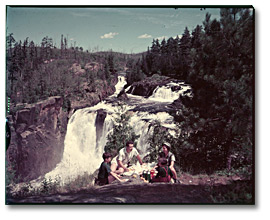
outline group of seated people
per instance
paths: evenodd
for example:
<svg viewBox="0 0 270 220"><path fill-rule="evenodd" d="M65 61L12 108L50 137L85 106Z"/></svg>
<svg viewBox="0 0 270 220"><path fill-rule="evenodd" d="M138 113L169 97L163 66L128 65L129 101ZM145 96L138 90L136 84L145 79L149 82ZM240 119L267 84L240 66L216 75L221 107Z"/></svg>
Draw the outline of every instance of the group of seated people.
<svg viewBox="0 0 270 220"><path fill-rule="evenodd" d="M129 171L130 161L134 156L139 161L140 165L144 165L143 164L142 160L136 148L134 148L134 144L132 141L128 141L125 148L122 148L117 156L112 159L112 155L109 153L103 153L103 160L104 160L100 166L98 176L96 180L96 185L103 185L112 183L116 179L121 182L125 181L121 179L120 175L124 173ZM158 163L155 167L157 174L150 182L170 182L172 177L175 183L178 182L177 178L177 174L174 167L175 159L174 153L170 152L171 147L169 143L162 143L162 150L159 154Z"/></svg>

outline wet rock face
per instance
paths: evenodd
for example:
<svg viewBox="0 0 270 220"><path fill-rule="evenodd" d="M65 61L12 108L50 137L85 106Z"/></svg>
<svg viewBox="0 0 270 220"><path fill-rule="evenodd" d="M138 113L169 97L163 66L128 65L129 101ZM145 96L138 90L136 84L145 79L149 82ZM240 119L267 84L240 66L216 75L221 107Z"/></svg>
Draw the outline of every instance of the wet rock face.
<svg viewBox="0 0 270 220"><path fill-rule="evenodd" d="M127 101L128 99L128 97L124 89L122 90L121 90L119 94L118 93L117 97L119 100Z"/></svg>
<svg viewBox="0 0 270 220"><path fill-rule="evenodd" d="M132 85L130 89L126 92L134 95L135 95L147 97L151 96L153 92L157 85L153 84L154 85L145 85L137 83L133 85Z"/></svg>
<svg viewBox="0 0 270 220"><path fill-rule="evenodd" d="M102 109L101 109L97 111L97 115L95 124L96 128L96 139L97 145L98 147L98 142L100 139L102 135L103 128L105 117L106 119L107 113Z"/></svg>
<svg viewBox="0 0 270 220"><path fill-rule="evenodd" d="M165 85L170 82L170 78L166 77L162 78L164 79L151 79L153 78L145 79L145 80L133 83L131 87L127 92L128 93L135 95L147 97L150 97L153 93L153 92L158 86L162 86Z"/></svg>
<svg viewBox="0 0 270 220"><path fill-rule="evenodd" d="M12 130L11 135L11 142L7 152L8 163L13 165L16 171L17 175L19 175L21 181L26 181L34 179L46 173L54 168L60 161L62 157L64 146L64 139L66 131L68 118L68 113L63 111L62 110L63 100L60 96L56 96L32 105L28 105L23 109L18 111L13 115L11 123Z"/></svg>
<svg viewBox="0 0 270 220"><path fill-rule="evenodd" d="M61 161L64 149L64 142L68 120L77 109L93 106L115 92L115 85L117 82L117 78L111 80L110 84L104 81L99 91L95 92L91 92L88 88L84 88L84 95L83 99L77 100L71 100L70 112L63 111L63 98L60 96L55 96L34 104L23 106L12 115L8 116L11 129L11 140L7 152L7 159L9 167L13 167L20 181L27 181L35 179L42 175L43 175L55 168L57 164ZM98 123L99 133L102 132L101 122ZM104 121L105 115L100 114L100 121Z"/></svg>

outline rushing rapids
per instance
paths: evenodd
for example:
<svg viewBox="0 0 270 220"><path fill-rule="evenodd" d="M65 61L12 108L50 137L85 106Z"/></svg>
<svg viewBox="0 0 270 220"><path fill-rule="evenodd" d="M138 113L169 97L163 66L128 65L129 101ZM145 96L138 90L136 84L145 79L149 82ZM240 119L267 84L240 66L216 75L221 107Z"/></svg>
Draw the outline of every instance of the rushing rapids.
<svg viewBox="0 0 270 220"><path fill-rule="evenodd" d="M45 178L55 179L58 175L61 179L61 184L65 184L80 175L85 173L92 174L99 167L102 160L102 154L107 141L107 136L112 130L114 117L116 117L116 112L120 110L116 103L117 95L124 87L126 84L125 76L119 76L117 85L116 86L116 92L106 100L101 102L94 106L78 110L70 118L65 139L65 146L62 161L57 165L55 169L45 175ZM137 148L142 155L146 155L148 146L147 139L152 130L151 122L155 120L159 120L162 126L172 129L175 127L172 115L166 112L166 107L180 96L185 94L186 91L191 89L189 85L185 85L184 82L177 83L171 82L165 86L157 87L149 98L137 96L127 93L128 99L126 110L133 112L130 123L136 134L140 136L137 142ZM176 85L180 89L172 91Z"/></svg>

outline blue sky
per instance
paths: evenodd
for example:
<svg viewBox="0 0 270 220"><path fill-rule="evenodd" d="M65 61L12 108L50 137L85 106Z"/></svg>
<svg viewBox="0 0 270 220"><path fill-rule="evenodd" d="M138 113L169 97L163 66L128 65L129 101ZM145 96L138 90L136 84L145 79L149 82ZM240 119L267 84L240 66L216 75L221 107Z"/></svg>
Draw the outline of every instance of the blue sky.
<svg viewBox="0 0 270 220"><path fill-rule="evenodd" d="M200 8L180 8L176 10L173 8L25 8L7 7L7 33L13 33L16 41L23 40L27 37L39 45L43 37L47 36L52 37L55 44L60 47L61 33L68 38L69 46L76 41L76 45L90 51L97 50L110 50L128 53L134 53L146 51L148 46L151 46L153 38L166 39L178 35L181 37L186 26L191 31L197 24L201 25L208 11L213 17L219 19L219 8L206 8L206 10L200 10Z"/></svg>

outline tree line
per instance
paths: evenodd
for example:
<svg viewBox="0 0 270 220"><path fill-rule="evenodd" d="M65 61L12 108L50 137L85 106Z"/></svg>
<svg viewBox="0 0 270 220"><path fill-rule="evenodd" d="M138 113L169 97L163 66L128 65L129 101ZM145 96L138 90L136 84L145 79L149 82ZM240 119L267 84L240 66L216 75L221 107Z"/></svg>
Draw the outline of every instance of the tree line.
<svg viewBox="0 0 270 220"><path fill-rule="evenodd" d="M43 38L40 44L37 44L28 38L23 41L16 41L12 32L6 39L6 79L7 89L6 94L11 100L12 104L23 103L34 103L40 100L56 95L65 96L68 94L74 94L78 95L81 83L86 82L94 93L97 86L96 80L105 80L110 81L112 77L115 77L116 72L120 70L125 65L126 55L116 53L112 51L96 53L90 53L87 49L86 51L81 47L76 46L76 41L73 45L69 46L67 37L61 36L61 44L60 49L56 47L52 38L47 36ZM86 72L77 76L72 69L73 64L75 64ZM85 66L90 63L99 64L99 70L91 70Z"/></svg>
<svg viewBox="0 0 270 220"><path fill-rule="evenodd" d="M254 93L255 89L254 52L254 16L248 8L221 8L220 13L220 19L211 19L211 15L207 13L202 25L198 25L190 32L186 27L181 37L162 39L161 44L157 38L153 40L152 45L138 61L131 64L131 70L128 76L130 83L157 74L179 79L191 84L193 97L182 97L173 104L180 110L174 112L174 117L181 130L176 139L168 135L168 141L174 142L172 151L179 157L178 164L183 170L192 170L196 172L211 172L224 169L242 169L246 172L251 173L253 167L254 127Z"/></svg>

